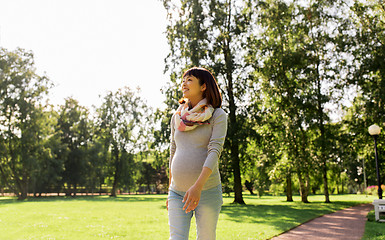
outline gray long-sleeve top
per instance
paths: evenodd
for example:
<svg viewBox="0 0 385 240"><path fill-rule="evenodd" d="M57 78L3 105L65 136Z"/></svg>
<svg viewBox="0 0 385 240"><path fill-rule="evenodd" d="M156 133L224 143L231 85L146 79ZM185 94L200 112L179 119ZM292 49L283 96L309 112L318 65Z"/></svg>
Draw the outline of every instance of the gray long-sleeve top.
<svg viewBox="0 0 385 240"><path fill-rule="evenodd" d="M207 167L211 169L212 173L205 184L202 190L206 190L215 187L221 183L218 165L218 161L222 151L227 131L227 116L223 109L217 107L208 122L211 124L201 125L190 131L180 131L175 128L175 113L172 117L171 122L171 135L170 158L169 165L172 177L171 182L170 189L173 190L185 192L196 182L201 172L203 167Z"/></svg>

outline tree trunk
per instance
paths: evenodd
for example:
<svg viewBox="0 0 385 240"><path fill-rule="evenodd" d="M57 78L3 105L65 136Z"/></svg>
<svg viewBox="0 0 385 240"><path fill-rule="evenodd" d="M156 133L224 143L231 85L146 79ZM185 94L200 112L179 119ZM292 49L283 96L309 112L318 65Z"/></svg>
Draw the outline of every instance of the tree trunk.
<svg viewBox="0 0 385 240"><path fill-rule="evenodd" d="M242 194L242 186L240 168L239 147L239 143L236 134L236 128L237 124L235 110L236 112L236 108L233 94L232 89L232 83L231 83L229 89L229 102L230 114L229 119L230 124L229 129L231 131L228 131L229 135L228 138L231 139L230 142L230 148L232 161L232 165L234 178L234 190L235 196L234 203L245 204ZM229 82L232 82L231 77L229 81Z"/></svg>
<svg viewBox="0 0 385 240"><path fill-rule="evenodd" d="M245 204L244 199L243 201L242 190L241 177L239 159L238 154L238 150L236 147L236 152L237 156L235 156L234 157L235 153L233 155L233 151L232 149L233 165L234 183L234 188L235 196L234 203Z"/></svg>
<svg viewBox="0 0 385 240"><path fill-rule="evenodd" d="M21 192L19 196L18 195L18 200L23 200L27 199L28 195L28 184L27 180L23 180L22 182L21 180L21 187L20 192Z"/></svg>
<svg viewBox="0 0 385 240"><path fill-rule="evenodd" d="M344 191L344 184L342 180L341 182L341 192L343 195Z"/></svg>
<svg viewBox="0 0 385 240"><path fill-rule="evenodd" d="M250 193L252 195L254 195L253 188L253 183L248 181L247 179L245 182L245 185L247 189Z"/></svg>
<svg viewBox="0 0 385 240"><path fill-rule="evenodd" d="M317 61L317 67L316 65L317 70L316 74L317 88L317 105L318 121L320 134L321 146L320 145L321 151L320 156L319 156L322 163L323 180L324 186L325 203L330 203L328 187L327 170L327 165L325 149L326 142L325 139L326 139L325 132L325 128L323 120L324 115L322 103L321 82L320 73L319 75L320 69L320 63L321 62ZM318 53L317 56L318 58Z"/></svg>
<svg viewBox="0 0 385 240"><path fill-rule="evenodd" d="M302 175L301 170L298 169L297 171L299 183L300 190L301 200L303 203L309 203L308 198L308 187L306 185L305 181L302 177Z"/></svg>
<svg viewBox="0 0 385 240"><path fill-rule="evenodd" d="M305 174L305 186L306 194L307 198L309 196L310 188L310 179L309 174L307 171Z"/></svg>
<svg viewBox="0 0 385 240"><path fill-rule="evenodd" d="M117 197L116 191L117 187L117 177L118 173L117 175L117 170L115 170L114 179L112 188L110 196L113 197Z"/></svg>
<svg viewBox="0 0 385 240"><path fill-rule="evenodd" d="M67 184L67 188L65 190L65 196L71 196L72 192L71 186L68 182Z"/></svg>
<svg viewBox="0 0 385 240"><path fill-rule="evenodd" d="M76 197L77 193L77 183L75 183L74 186L73 197Z"/></svg>
<svg viewBox="0 0 385 240"><path fill-rule="evenodd" d="M119 152L117 148L116 147L114 151L115 153L115 171L113 184L110 196L113 197L117 197L117 192L116 194L117 188L117 186L120 174L120 169L119 156Z"/></svg>
<svg viewBox="0 0 385 240"><path fill-rule="evenodd" d="M339 175L336 179L336 184L337 194L340 194L339 185L340 184L339 179Z"/></svg>
<svg viewBox="0 0 385 240"><path fill-rule="evenodd" d="M286 178L286 192L287 200L285 201L292 202L293 202L292 193L292 186L291 173L289 173Z"/></svg>
<svg viewBox="0 0 385 240"><path fill-rule="evenodd" d="M328 186L327 171L326 160L324 160L323 165L323 177L324 187L325 203L330 203L329 195Z"/></svg>
<svg viewBox="0 0 385 240"><path fill-rule="evenodd" d="M223 50L225 61L226 67L227 89L228 96L229 100L229 125L228 138L232 140L230 140L230 148L232 160L232 164L234 179L234 192L235 194L234 203L245 204L242 194L242 185L240 169L239 146L238 138L237 134L237 123L236 114L237 106L235 105L235 101L233 85L233 67L231 50L229 45L231 41L230 37L223 40ZM228 25L228 30L230 27L230 20L231 14L229 14Z"/></svg>

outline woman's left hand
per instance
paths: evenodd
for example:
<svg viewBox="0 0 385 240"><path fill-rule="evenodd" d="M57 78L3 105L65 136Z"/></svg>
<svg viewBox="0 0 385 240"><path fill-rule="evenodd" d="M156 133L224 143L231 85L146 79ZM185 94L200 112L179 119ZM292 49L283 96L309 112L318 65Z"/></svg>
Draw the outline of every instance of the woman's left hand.
<svg viewBox="0 0 385 240"><path fill-rule="evenodd" d="M200 200L201 194L202 189L198 187L195 185L193 185L186 193L184 197L182 202L185 203L183 207L183 210L187 213L195 209L198 205Z"/></svg>

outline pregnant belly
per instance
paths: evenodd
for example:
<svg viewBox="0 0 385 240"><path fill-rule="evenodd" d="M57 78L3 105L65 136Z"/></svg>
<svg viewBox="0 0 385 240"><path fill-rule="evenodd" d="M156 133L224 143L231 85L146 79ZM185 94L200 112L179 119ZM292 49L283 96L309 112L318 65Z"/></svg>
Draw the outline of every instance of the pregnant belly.
<svg viewBox="0 0 385 240"><path fill-rule="evenodd" d="M173 187L180 191L186 191L195 183L199 176L202 170L205 160L207 156L207 151L197 152L191 153L187 153L184 150L182 155L182 151L176 151L171 165L172 181Z"/></svg>

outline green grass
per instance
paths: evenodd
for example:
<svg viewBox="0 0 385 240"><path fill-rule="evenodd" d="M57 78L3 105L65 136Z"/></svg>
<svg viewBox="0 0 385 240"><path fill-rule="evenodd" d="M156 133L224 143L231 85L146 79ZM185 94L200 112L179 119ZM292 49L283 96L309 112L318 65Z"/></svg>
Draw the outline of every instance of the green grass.
<svg viewBox="0 0 385 240"><path fill-rule="evenodd" d="M168 220L167 211L165 207L166 195L133 195L111 198L106 196L69 198L61 197L52 197L36 199L32 198L25 201L18 201L13 198L0 198L0 239L97 239L138 239L143 240L168 239ZM233 197L224 197L224 202L218 223L217 238L221 240L252 239L268 239L309 220L324 214L365 202L372 202L375 197L362 195L337 195L331 196L332 204L324 204L324 196L309 196L310 204L301 203L299 197L294 197L294 202L290 203L285 201L285 197L266 196L261 198L244 194L244 199L247 205L243 206L231 204ZM190 239L196 239L194 219L190 231Z"/></svg>
<svg viewBox="0 0 385 240"><path fill-rule="evenodd" d="M365 231L364 235L362 239L365 240L385 240L385 223L375 221L375 217L374 210L372 211L370 211L368 215L368 220L366 223L365 227Z"/></svg>

